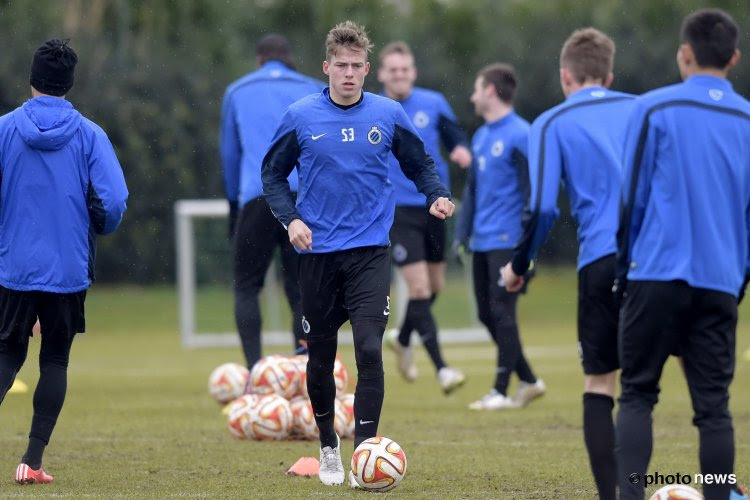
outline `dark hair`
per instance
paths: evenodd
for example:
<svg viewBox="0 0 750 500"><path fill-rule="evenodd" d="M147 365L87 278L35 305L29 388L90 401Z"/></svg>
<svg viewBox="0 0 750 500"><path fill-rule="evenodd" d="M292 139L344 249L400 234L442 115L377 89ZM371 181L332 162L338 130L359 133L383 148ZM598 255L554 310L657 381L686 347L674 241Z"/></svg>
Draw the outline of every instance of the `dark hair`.
<svg viewBox="0 0 750 500"><path fill-rule="evenodd" d="M683 21L681 32L681 42L689 44L695 55L696 61L699 66L721 69L725 68L730 61L737 47L739 29L737 24L729 14L719 9L701 9L687 16Z"/></svg>
<svg viewBox="0 0 750 500"><path fill-rule="evenodd" d="M259 41L256 48L256 53L260 59L260 63L263 64L271 60L278 60L291 67L293 66L293 62L286 37L277 33L271 33L262 37Z"/></svg>
<svg viewBox="0 0 750 500"><path fill-rule="evenodd" d="M480 70L477 76L482 78L485 88L489 83L494 86L497 96L500 100L508 103L512 103L517 85L517 79L514 68L510 65L505 63L493 63Z"/></svg>
<svg viewBox="0 0 750 500"><path fill-rule="evenodd" d="M601 80L603 84L607 79L613 68L615 49L615 45L612 39L602 32L592 27L575 30L565 42L561 51L560 60L560 66L567 69L575 80L581 85L588 79Z"/></svg>

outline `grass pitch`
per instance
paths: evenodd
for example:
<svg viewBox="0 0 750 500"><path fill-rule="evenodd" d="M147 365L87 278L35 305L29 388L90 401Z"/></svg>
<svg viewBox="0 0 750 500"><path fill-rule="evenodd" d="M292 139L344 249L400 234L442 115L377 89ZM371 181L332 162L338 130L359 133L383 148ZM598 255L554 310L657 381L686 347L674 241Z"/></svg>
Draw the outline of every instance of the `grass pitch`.
<svg viewBox="0 0 750 500"><path fill-rule="evenodd" d="M317 456L316 444L301 442L258 443L231 440L218 406L210 399L206 387L209 372L221 362L243 360L239 349L181 350L176 325L176 300L174 290L94 287L88 298L88 333L75 340L70 366L68 398L45 457L45 468L56 477L54 485L17 486L13 481L14 470L25 447L31 415L32 394L8 395L0 410L0 497L42 496L108 498L202 497L207 498L311 498L367 496L344 487L324 487L317 479L287 478L283 472L302 455ZM581 373L575 345L575 274L571 271L546 269L533 283L529 294L521 299L520 325L527 355L536 373L547 382L548 395L523 410L475 414L466 405L484 394L492 384L495 350L493 344L451 345L444 347L445 360L465 371L468 383L453 396L443 397L424 351L418 350L419 381L407 385L398 376L392 354L385 352L386 396L379 432L398 441L405 449L409 463L405 481L388 495L401 498L590 498L596 497L581 434ZM697 432L691 424L691 408L685 382L673 359L669 361L664 374L661 399L655 414L655 450L648 472L691 474L697 471ZM736 472L741 482L750 483L750 362L741 355L750 348L748 309L742 308L737 339L737 366L731 401L737 442ZM439 322L446 326L466 325L468 296L461 280L454 281L437 304ZM228 325L228 295L213 292L202 299L201 318L212 313ZM33 387L37 379L38 339L34 339L20 378ZM352 349L348 346L341 351L350 369L355 372ZM353 451L350 440L343 444L345 467Z"/></svg>

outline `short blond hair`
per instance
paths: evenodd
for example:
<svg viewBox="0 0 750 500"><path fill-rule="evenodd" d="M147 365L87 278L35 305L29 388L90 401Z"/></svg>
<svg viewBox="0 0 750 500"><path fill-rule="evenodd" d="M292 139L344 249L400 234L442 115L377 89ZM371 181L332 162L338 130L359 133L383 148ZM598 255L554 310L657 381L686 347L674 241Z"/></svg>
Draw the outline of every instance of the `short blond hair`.
<svg viewBox="0 0 750 500"><path fill-rule="evenodd" d="M561 51L560 62L561 67L569 70L572 76L579 84L584 82L588 79L606 81L613 68L615 49L615 44L611 38L597 29L589 27L577 30L566 40Z"/></svg>
<svg viewBox="0 0 750 500"><path fill-rule="evenodd" d="M408 45L403 41L395 41L389 43L383 47L380 51L378 57L381 65L386 57L392 54L396 54L414 57Z"/></svg>
<svg viewBox="0 0 750 500"><path fill-rule="evenodd" d="M330 61L332 57L336 54L339 48L345 47L351 50L360 50L364 51L366 56L370 53L373 46L369 39L364 27L352 21L348 20L334 26L327 35L325 44L326 48L326 59Z"/></svg>

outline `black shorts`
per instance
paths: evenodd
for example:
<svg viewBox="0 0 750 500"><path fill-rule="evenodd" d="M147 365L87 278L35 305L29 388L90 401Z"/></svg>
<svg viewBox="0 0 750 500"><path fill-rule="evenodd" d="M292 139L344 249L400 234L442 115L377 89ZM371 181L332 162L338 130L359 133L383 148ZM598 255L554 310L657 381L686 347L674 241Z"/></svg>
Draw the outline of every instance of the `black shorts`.
<svg viewBox="0 0 750 500"><path fill-rule="evenodd" d="M77 333L85 332L85 317L84 304L86 296L86 290L68 294L64 294L36 291L18 291L5 288L0 285L0 342L27 342L32 333L33 327L38 319L40 323L42 335L48 335L63 336L70 339Z"/></svg>
<svg viewBox="0 0 750 500"><path fill-rule="evenodd" d="M446 232L445 221L433 216L423 207L396 207L393 225L390 232L391 247L393 261L398 267L422 261L437 263L444 261Z"/></svg>
<svg viewBox="0 0 750 500"><path fill-rule="evenodd" d="M694 423L702 428L721 427L732 421L728 410L729 388L734 375L735 361L737 313L737 298L727 293L690 287L685 281L630 281L626 288L619 325L619 348L621 368L621 400L635 398L655 404L658 399L660 379L665 361L673 352L680 352L694 410Z"/></svg>
<svg viewBox="0 0 750 500"><path fill-rule="evenodd" d="M583 368L585 374L592 375L609 373L619 368L617 335L618 327L618 310L612 288L614 281L616 259L614 255L607 255L583 267L578 274L578 338L579 354Z"/></svg>
<svg viewBox="0 0 750 500"><path fill-rule="evenodd" d="M388 247L362 247L342 251L316 254L301 254L299 261L299 274L302 297L303 329L306 338L316 340L328 339L335 336L341 326L348 320L352 321L365 320L386 324L390 314L390 261Z"/></svg>
<svg viewBox="0 0 750 500"><path fill-rule="evenodd" d="M280 247L284 284L287 295L291 294L295 301L299 300L297 277L298 255L291 243L287 232L274 216L265 198L260 197L247 202L242 208L238 217L236 232L234 239L234 283L237 291L247 291L256 295L263 287L265 278L276 248Z"/></svg>

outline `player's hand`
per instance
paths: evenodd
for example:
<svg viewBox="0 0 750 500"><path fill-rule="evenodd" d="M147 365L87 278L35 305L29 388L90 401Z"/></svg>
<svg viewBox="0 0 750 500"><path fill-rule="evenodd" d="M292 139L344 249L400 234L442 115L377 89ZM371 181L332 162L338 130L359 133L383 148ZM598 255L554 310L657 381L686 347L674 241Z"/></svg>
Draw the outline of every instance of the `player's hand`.
<svg viewBox="0 0 750 500"><path fill-rule="evenodd" d="M289 239L293 246L301 250L312 250L312 232L302 220L298 219L294 219L287 227Z"/></svg>
<svg viewBox="0 0 750 500"><path fill-rule="evenodd" d="M442 220L452 216L455 210L455 206L453 202L449 199L445 197L439 197L432 205L430 208L429 213L434 216Z"/></svg>
<svg viewBox="0 0 750 500"><path fill-rule="evenodd" d="M524 283L524 277L517 275L513 270L510 262L501 268L501 276L505 285L506 290L509 292L517 292L523 287Z"/></svg>
<svg viewBox="0 0 750 500"><path fill-rule="evenodd" d="M454 163L458 164L461 168L466 169L471 165L472 159L472 154L468 148L462 145L457 145L452 151L449 156L450 160Z"/></svg>

